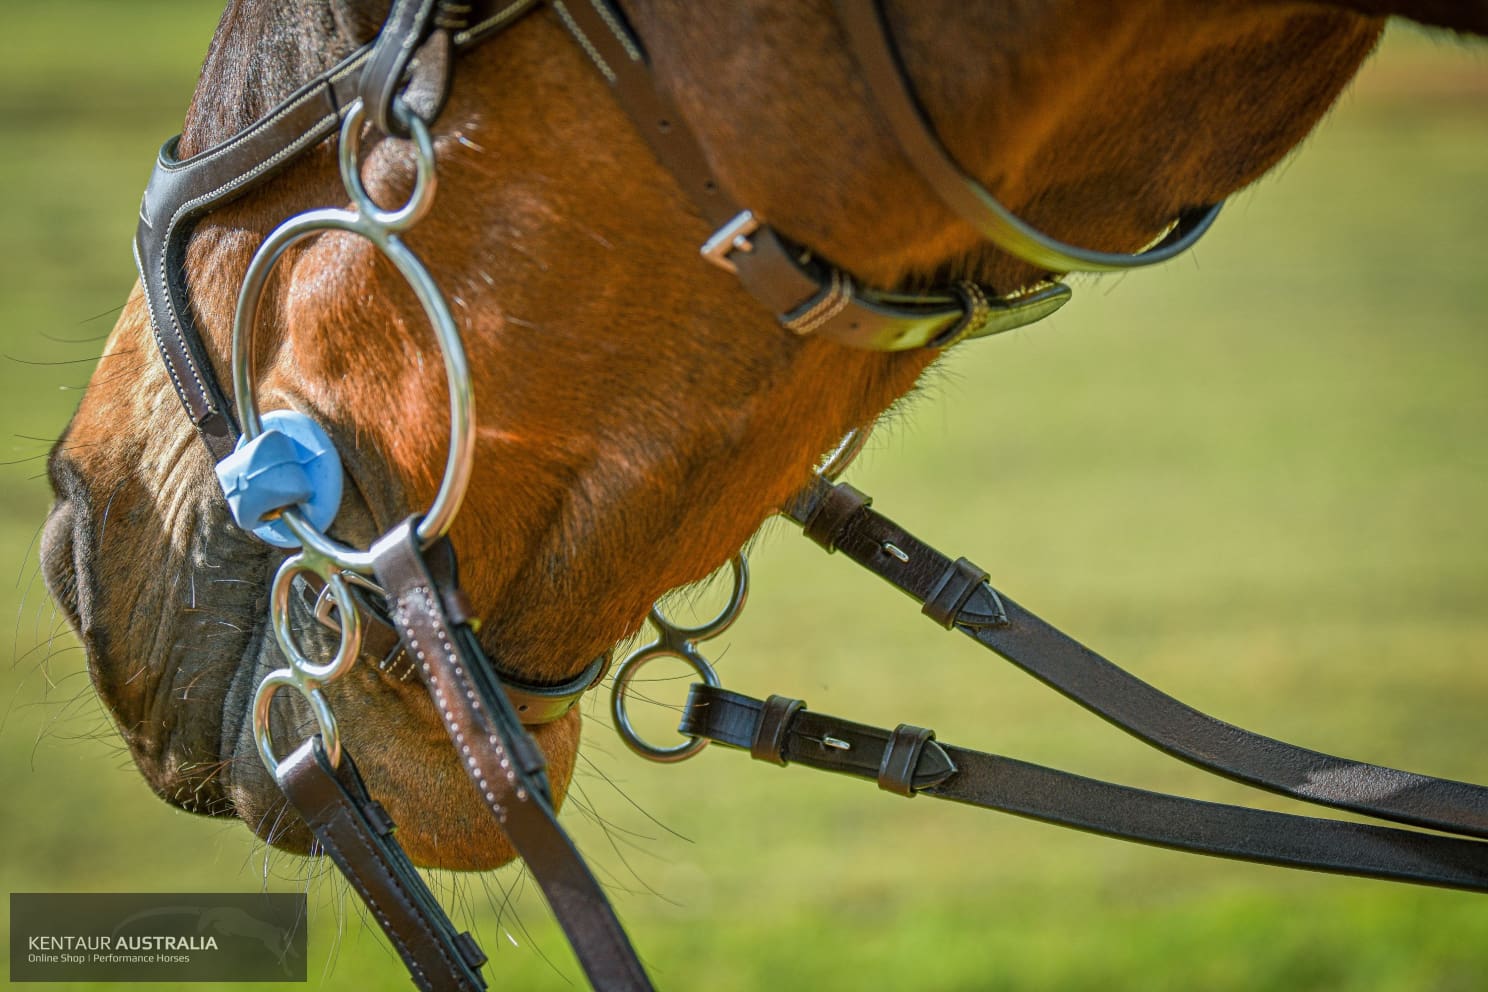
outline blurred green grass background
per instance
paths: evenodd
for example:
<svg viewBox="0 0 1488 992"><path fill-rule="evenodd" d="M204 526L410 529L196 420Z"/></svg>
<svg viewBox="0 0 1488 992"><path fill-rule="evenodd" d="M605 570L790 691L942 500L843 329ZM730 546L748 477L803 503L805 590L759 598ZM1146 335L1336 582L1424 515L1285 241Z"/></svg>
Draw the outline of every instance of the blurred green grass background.
<svg viewBox="0 0 1488 992"><path fill-rule="evenodd" d="M1229 721L1314 748L1433 774L1482 781L1488 673L1488 340L1488 191L1488 53L1396 29L1382 54L1302 152L1233 204L1194 254L1151 272L1083 282L1075 303L1045 325L956 352L850 475L882 508L946 550L980 561L1011 594L1168 691ZM679 767L645 765L619 747L594 699L576 800L564 816L607 881L659 986L715 988L1472 990L1488 987L1488 900L1468 895L1218 862L1126 845L949 805L893 799L863 785L713 751ZM42 454L65 422L133 275L128 246L140 189L159 141L177 128L217 14L212 3L9 5L0 71L0 187L7 191L0 286L0 472L1 607L16 620L11 662L0 675L0 853L5 891L203 891L298 887L313 875L312 987L405 988L401 970L340 882L297 860L264 854L242 826L180 814L153 799L123 753L35 576L34 536L47 504ZM919 617L907 600L779 528L757 546L753 597L720 666L732 688L805 697L814 708L869 721L933 725L944 739L1152 788L1288 808L1160 757ZM583 982L530 886L516 868L487 877L434 877L476 923L498 988L562 988Z"/></svg>

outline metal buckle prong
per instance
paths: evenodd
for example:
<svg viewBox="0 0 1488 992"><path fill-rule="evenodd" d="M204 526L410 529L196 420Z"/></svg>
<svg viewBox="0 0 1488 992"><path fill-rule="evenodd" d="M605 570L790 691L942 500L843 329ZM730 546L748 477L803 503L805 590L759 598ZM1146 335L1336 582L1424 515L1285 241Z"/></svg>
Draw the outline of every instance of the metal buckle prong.
<svg viewBox="0 0 1488 992"><path fill-rule="evenodd" d="M737 251L748 253L754 249L749 237L762 226L751 210L744 210L727 222L705 241L700 249L700 253L707 261L731 274L737 275L737 267L728 257Z"/></svg>

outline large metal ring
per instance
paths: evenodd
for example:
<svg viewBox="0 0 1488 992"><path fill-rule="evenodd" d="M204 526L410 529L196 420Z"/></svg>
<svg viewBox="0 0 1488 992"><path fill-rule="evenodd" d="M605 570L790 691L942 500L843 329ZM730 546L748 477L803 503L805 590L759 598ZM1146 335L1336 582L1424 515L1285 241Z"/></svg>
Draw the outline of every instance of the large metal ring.
<svg viewBox="0 0 1488 992"><path fill-rule="evenodd" d="M254 341L259 303L270 272L286 250L306 237L331 229L364 236L395 266L413 290L434 331L444 359L448 383L450 414L450 439L444 475L435 498L419 524L418 533L425 547L447 533L465 495L474 461L475 417L469 369L457 326L442 293L426 268L396 235L428 211L435 188L433 146L427 127L414 115L410 115L417 176L409 202L396 210L386 212L370 201L360 180L358 158L363 115L359 101L348 113L340 135L343 178L356 210L326 209L310 211L290 219L272 232L258 249L244 277L233 325L233 379L237 412L245 440L263 432L254 392ZM372 575L371 553L349 547L321 533L294 508L286 508L281 517L307 550L342 569Z"/></svg>
<svg viewBox="0 0 1488 992"><path fill-rule="evenodd" d="M732 560L733 586L728 603L712 620L698 626L686 627L676 625L655 606L650 610L649 619L658 632L658 639L635 650L615 667L611 696L611 712L616 729L622 740L632 751L651 760L665 763L683 760L701 751L710 742L705 738L691 737L676 746L662 747L646 741L635 728L628 713L629 686L641 668L659 658L668 657L683 661L709 686L718 688L721 684L714 668L697 647L700 642L714 638L729 628L740 614L747 600L749 575L746 557L741 553Z"/></svg>

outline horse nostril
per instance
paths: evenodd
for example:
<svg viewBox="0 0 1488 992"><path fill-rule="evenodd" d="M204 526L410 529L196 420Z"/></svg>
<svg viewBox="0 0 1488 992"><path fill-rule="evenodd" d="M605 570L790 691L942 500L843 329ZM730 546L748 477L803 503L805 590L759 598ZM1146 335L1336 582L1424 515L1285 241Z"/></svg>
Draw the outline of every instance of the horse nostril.
<svg viewBox="0 0 1488 992"><path fill-rule="evenodd" d="M65 453L68 435L64 434L51 449L47 458L47 475L54 496L60 504L85 488L82 479L82 475L75 461Z"/></svg>

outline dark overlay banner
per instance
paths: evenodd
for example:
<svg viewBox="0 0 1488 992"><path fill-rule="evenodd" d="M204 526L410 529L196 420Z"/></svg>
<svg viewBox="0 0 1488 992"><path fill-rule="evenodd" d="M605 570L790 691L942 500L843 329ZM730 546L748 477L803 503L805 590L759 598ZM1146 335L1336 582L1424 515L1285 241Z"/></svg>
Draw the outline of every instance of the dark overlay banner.
<svg viewBox="0 0 1488 992"><path fill-rule="evenodd" d="M11 893L10 898L10 981L15 982L135 981L142 982L238 981L251 982L304 982L306 978L306 896L302 893Z"/></svg>

